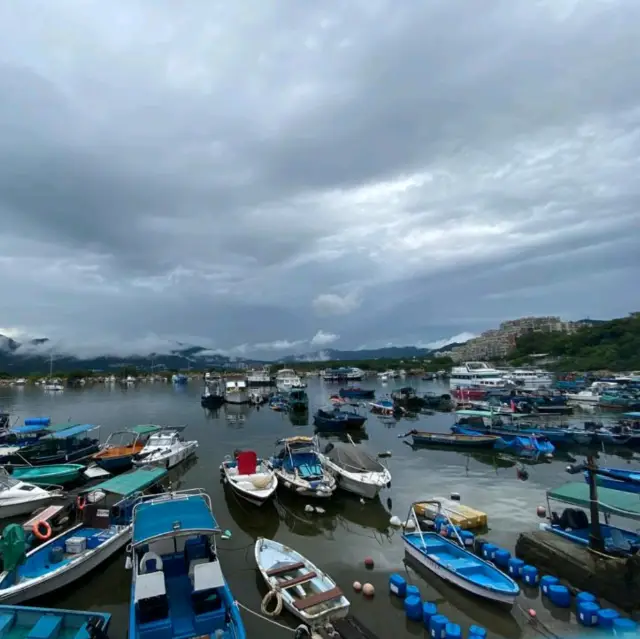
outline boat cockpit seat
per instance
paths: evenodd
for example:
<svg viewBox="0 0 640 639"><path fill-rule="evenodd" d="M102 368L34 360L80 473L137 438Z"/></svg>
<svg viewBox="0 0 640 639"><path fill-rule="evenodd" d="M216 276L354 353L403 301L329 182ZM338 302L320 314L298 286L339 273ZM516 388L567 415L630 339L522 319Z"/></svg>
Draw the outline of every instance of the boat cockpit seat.
<svg viewBox="0 0 640 639"><path fill-rule="evenodd" d="M163 571L163 563L161 558L158 554L151 551L147 551L142 557L140 561L139 574L145 574L152 573L158 571Z"/></svg>

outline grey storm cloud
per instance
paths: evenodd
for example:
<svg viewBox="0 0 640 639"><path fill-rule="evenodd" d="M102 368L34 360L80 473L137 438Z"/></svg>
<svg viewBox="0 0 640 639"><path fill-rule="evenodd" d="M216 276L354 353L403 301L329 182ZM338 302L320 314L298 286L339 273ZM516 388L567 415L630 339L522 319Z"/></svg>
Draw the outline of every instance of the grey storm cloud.
<svg viewBox="0 0 640 639"><path fill-rule="evenodd" d="M158 349L160 343L177 339L236 354L260 353L276 356L290 350L432 342L528 313L607 317L639 308L640 84L640 4L629 0L496 0L484 5L458 0L423 3L364 0L330 5L297 3L144 0L0 2L0 297L3 301L0 333L38 335L103 350Z"/></svg>

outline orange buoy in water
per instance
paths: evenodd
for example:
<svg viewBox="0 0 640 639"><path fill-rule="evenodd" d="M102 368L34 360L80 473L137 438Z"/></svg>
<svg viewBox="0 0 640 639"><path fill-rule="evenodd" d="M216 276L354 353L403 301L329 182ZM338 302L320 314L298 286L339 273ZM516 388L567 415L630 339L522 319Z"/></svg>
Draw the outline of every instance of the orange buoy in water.
<svg viewBox="0 0 640 639"><path fill-rule="evenodd" d="M365 583L363 587L363 592L365 596L369 597L373 597L375 590L373 585L369 583Z"/></svg>

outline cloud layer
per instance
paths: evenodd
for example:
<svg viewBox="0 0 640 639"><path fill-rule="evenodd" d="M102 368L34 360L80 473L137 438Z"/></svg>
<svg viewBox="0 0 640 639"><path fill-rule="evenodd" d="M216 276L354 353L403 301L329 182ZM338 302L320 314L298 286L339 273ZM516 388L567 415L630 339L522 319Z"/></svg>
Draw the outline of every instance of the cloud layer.
<svg viewBox="0 0 640 639"><path fill-rule="evenodd" d="M134 344L187 337L213 349L265 355L312 347L429 343L460 333L480 331L506 318L529 314L559 314L568 318L617 316L638 308L640 157L640 48L637 36L640 4L623 0L496 0L480 13L461 0L410 3L357 1L324 8L288 0L273 4L249 0L240 4L195 0L185 5L162 1L37 0L0 5L0 289L5 304L1 323L20 333L50 336L55 343L134 348Z"/></svg>

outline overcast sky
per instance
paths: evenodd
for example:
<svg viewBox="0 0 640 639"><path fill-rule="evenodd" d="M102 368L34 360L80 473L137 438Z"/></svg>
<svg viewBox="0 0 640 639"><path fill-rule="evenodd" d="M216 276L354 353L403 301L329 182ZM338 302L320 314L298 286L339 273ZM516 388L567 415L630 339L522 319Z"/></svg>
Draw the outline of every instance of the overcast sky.
<svg viewBox="0 0 640 639"><path fill-rule="evenodd" d="M72 347L105 350L157 350L159 341L176 339L235 353L277 357L296 350L431 343L465 332L477 333L505 319L531 314L558 314L568 319L621 316L640 307L640 49L638 0L432 0L428 1L350 0L345 2L170 0L33 0L0 3L0 333L49 337Z"/></svg>

